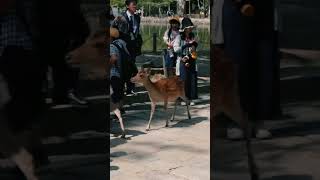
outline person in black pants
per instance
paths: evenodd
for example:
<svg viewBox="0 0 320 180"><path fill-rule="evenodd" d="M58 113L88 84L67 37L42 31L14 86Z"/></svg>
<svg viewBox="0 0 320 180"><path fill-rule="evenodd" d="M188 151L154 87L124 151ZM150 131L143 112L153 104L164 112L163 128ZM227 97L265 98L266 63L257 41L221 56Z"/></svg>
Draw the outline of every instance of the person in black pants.
<svg viewBox="0 0 320 180"><path fill-rule="evenodd" d="M38 29L37 43L38 47L39 57L52 68L52 72L54 85L53 94L53 100L54 104L62 104L69 103L70 100L80 105L85 105L88 103L78 96L75 91L79 76L79 70L70 67L66 62L66 57L67 53L80 46L85 40L89 34L89 28L87 23L83 16L80 7L80 1L75 0L65 1L60 0L60 1L35 0L37 1L36 13Z"/></svg>
<svg viewBox="0 0 320 180"><path fill-rule="evenodd" d="M216 28L217 37L216 48L221 48L234 62L238 66L239 90L241 105L244 111L248 112L249 120L254 122L255 126L255 135L259 138L267 138L271 137L271 133L267 130L263 128L263 121L271 118L274 103L272 103L275 90L274 86L277 72L275 65L278 60L275 48L276 41L273 26L273 2L260 0L259 1L249 0L242 1L240 0L225 0L221 4L220 0L220 13L217 19L221 21L215 21L220 29ZM243 138L243 133L240 128L235 125L230 124L227 134L229 139L239 139ZM243 8L245 4L250 4L254 9L253 13L246 14Z"/></svg>

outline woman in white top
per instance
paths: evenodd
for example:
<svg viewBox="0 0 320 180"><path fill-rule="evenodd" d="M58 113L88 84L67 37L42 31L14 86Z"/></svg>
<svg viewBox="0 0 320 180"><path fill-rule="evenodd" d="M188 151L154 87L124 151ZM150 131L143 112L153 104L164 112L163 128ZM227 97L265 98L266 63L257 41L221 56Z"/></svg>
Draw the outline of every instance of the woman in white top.
<svg viewBox="0 0 320 180"><path fill-rule="evenodd" d="M165 67L168 74L165 75L167 76L171 76L175 74L175 69L178 55L177 55L181 50L180 42L181 40L179 29L180 25L179 17L171 17L169 21L170 26L168 30L164 33L163 39L167 46L167 49L165 55Z"/></svg>

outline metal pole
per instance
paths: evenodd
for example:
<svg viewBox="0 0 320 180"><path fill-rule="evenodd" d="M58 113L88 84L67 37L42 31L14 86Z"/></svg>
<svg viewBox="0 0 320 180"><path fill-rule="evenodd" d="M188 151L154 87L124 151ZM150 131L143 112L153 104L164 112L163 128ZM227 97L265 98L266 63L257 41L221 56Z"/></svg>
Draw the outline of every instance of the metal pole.
<svg viewBox="0 0 320 180"><path fill-rule="evenodd" d="M191 19L191 0L189 0L189 15Z"/></svg>
<svg viewBox="0 0 320 180"><path fill-rule="evenodd" d="M157 33L153 33L153 52L156 53L157 49Z"/></svg>

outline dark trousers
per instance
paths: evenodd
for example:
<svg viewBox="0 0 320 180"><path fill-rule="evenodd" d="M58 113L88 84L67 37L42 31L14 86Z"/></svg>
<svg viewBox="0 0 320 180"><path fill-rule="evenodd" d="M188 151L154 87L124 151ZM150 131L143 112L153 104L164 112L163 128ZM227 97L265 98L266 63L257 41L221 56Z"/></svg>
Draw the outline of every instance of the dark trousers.
<svg viewBox="0 0 320 180"><path fill-rule="evenodd" d="M123 84L120 78L118 77L113 76L110 81L111 87L113 91L113 93L111 95L111 99L113 103L118 103L122 100L123 96Z"/></svg>
<svg viewBox="0 0 320 180"><path fill-rule="evenodd" d="M67 96L69 91L77 88L77 84L79 80L79 69L76 69L69 66L66 61L65 58L66 53L62 51L61 52L57 51L48 51L42 51L44 52L49 52L41 55L45 62L47 59L47 68L48 66L52 68L52 77L54 86L53 87L52 97L55 102L62 102L67 100Z"/></svg>
<svg viewBox="0 0 320 180"><path fill-rule="evenodd" d="M239 66L239 86L240 94L243 107L249 112L249 116L251 120L258 121L272 119L275 110L279 110L279 105L281 104L277 105L279 96L279 88L278 84L279 72L279 61L277 49L275 47L275 36L271 35L268 39L261 39L258 37L253 39L252 44L244 44L249 49L247 49L245 58L240 61Z"/></svg>
<svg viewBox="0 0 320 180"><path fill-rule="evenodd" d="M130 81L130 79L125 82L125 83L127 87L126 92L129 93L132 91L134 91L135 85L135 84ZM136 59L134 58L132 58L132 60L135 64L136 63ZM133 75L132 76L132 77L136 75L135 74Z"/></svg>
<svg viewBox="0 0 320 180"><path fill-rule="evenodd" d="M188 99L193 100L191 99L196 99L198 98L197 83L197 76L196 65L193 59L193 62L189 62L190 66L188 67L185 66L185 63L181 62L180 65L180 77L184 82L185 94Z"/></svg>
<svg viewBox="0 0 320 180"><path fill-rule="evenodd" d="M239 89L241 104L245 111L247 111L251 120L258 121L272 118L273 114L280 109L279 100L279 60L277 46L277 38L276 34L268 33L262 34L257 31L257 26L254 18L241 16L240 12L233 4L231 0L225 0L223 10L223 27L225 44L224 45L225 51L233 60L238 66Z"/></svg>

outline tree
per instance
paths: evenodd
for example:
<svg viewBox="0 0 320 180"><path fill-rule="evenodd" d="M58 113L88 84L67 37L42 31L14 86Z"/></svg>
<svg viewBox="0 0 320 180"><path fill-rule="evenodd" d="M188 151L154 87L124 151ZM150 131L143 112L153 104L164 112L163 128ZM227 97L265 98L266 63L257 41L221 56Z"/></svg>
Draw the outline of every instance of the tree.
<svg viewBox="0 0 320 180"><path fill-rule="evenodd" d="M185 9L185 5L186 1L184 0L177 0L177 14L180 15L184 15Z"/></svg>
<svg viewBox="0 0 320 180"><path fill-rule="evenodd" d="M110 0L110 2L111 6L115 6L120 8L124 8L125 6L125 1L123 0Z"/></svg>

